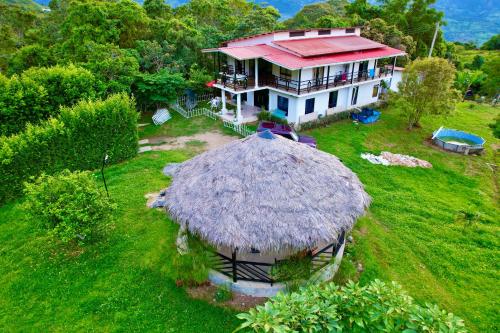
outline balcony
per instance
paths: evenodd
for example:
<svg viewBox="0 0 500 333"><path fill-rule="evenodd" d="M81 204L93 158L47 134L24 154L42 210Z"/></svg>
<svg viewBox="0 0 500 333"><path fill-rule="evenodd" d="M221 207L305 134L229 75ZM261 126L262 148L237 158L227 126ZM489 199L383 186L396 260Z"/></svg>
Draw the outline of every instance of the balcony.
<svg viewBox="0 0 500 333"><path fill-rule="evenodd" d="M392 71L386 67L382 67L377 70L360 71L354 72L339 72L333 76L325 77L309 80L303 80L299 81L287 77L272 75L259 77L259 87L266 87L273 88L299 95L330 89L336 87L348 85L383 78L391 75ZM255 77L251 77L244 73L230 73L224 72L219 74L216 83L225 88L227 87L236 91L244 91L255 87Z"/></svg>

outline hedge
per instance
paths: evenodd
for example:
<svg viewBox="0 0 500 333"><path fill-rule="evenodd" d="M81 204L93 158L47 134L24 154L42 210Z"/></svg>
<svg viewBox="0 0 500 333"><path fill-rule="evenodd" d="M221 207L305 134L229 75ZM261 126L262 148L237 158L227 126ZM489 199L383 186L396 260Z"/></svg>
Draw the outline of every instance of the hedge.
<svg viewBox="0 0 500 333"><path fill-rule="evenodd" d="M86 69L71 65L66 66L56 66L45 68L32 68L19 75L14 75L8 78L0 74L0 135L12 135L25 130L27 123L36 125L50 117L57 117L60 111L60 106L74 106L79 100L96 98L102 93L93 74Z"/></svg>
<svg viewBox="0 0 500 333"><path fill-rule="evenodd" d="M28 125L26 131L9 137L0 137L0 203L21 196L23 183L32 176L36 177L43 173L52 174L59 172L65 169L74 170L90 170L98 168L101 164L105 154L109 155L110 163L116 163L132 157L136 155L138 147L137 121L138 115L135 109L135 102L125 94L116 94L103 101L82 101L71 108L62 108L58 118L52 118L37 126Z"/></svg>

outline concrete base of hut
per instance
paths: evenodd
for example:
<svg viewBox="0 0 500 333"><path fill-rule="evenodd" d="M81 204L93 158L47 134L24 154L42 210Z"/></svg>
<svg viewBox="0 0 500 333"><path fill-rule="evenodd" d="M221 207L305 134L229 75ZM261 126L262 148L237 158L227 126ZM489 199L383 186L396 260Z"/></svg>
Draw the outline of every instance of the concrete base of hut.
<svg viewBox="0 0 500 333"><path fill-rule="evenodd" d="M272 285L268 283L257 282L243 281L233 282L231 278L227 277L227 276L216 271L212 270L209 274L209 280L214 284L220 286L226 286L230 287L231 291L240 294L256 297L272 297L276 295L279 291L284 291L286 288L284 284L280 283L276 283Z"/></svg>
<svg viewBox="0 0 500 333"><path fill-rule="evenodd" d="M284 283L277 283L271 284L267 283L243 281L233 282L232 279L225 275L213 270L211 270L209 274L209 279L214 285L221 286L227 286L234 292L240 294L256 297L274 297L278 292L287 290ZM339 268L343 257L345 246L345 241L338 251L333 262L315 273L309 280L310 283L320 283L333 279Z"/></svg>

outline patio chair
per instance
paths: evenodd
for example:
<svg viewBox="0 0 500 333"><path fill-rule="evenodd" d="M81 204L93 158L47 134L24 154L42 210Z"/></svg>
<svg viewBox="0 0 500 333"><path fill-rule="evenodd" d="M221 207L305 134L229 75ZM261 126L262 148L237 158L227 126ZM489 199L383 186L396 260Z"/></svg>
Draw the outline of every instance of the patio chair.
<svg viewBox="0 0 500 333"><path fill-rule="evenodd" d="M172 117L168 110L166 109L158 109L152 118L154 124L157 125L161 125L171 119Z"/></svg>

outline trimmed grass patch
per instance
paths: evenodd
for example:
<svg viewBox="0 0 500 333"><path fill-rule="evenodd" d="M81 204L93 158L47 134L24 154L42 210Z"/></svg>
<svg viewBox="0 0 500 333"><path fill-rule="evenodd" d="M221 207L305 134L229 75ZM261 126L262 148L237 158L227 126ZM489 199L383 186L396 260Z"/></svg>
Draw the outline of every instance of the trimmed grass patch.
<svg viewBox="0 0 500 333"><path fill-rule="evenodd" d="M357 127L347 120L305 133L315 136L321 149L336 155L359 176L374 200L369 213L357 223L354 233L354 244L348 247L349 261L343 261L337 280L341 282L353 277L365 283L375 278L398 281L416 300L434 302L463 318L468 328L475 332L498 332L499 266L498 179L489 164L499 164L492 145L499 146L488 125L498 113L498 109L474 104L459 104L459 112L452 117L423 119L423 128L407 132L403 118L388 109L383 110L382 120L374 125ZM169 180L160 173L166 163L183 161L193 156L197 148L195 143L189 150L146 153L130 161L105 169L111 197L118 203L117 219L107 238L100 243L80 249L55 246L25 221L19 202L0 207L0 331L150 331L173 332L231 332L239 323L234 312L211 305L204 301L189 298L184 289L176 287L171 264L178 227L167 218L163 211L146 209L144 194L154 192L168 186ZM465 156L442 151L428 144L426 140L440 125L467 131L481 136L487 140L485 154L481 156ZM220 128L221 124L201 116L187 120L172 111L174 118L163 126L144 128L141 137L188 135ZM433 169L375 166L360 158L360 153L368 151L378 153L383 150L410 155L432 162ZM480 213L478 221L468 227L459 217L463 210ZM362 263L363 271L357 272L357 263Z"/></svg>

